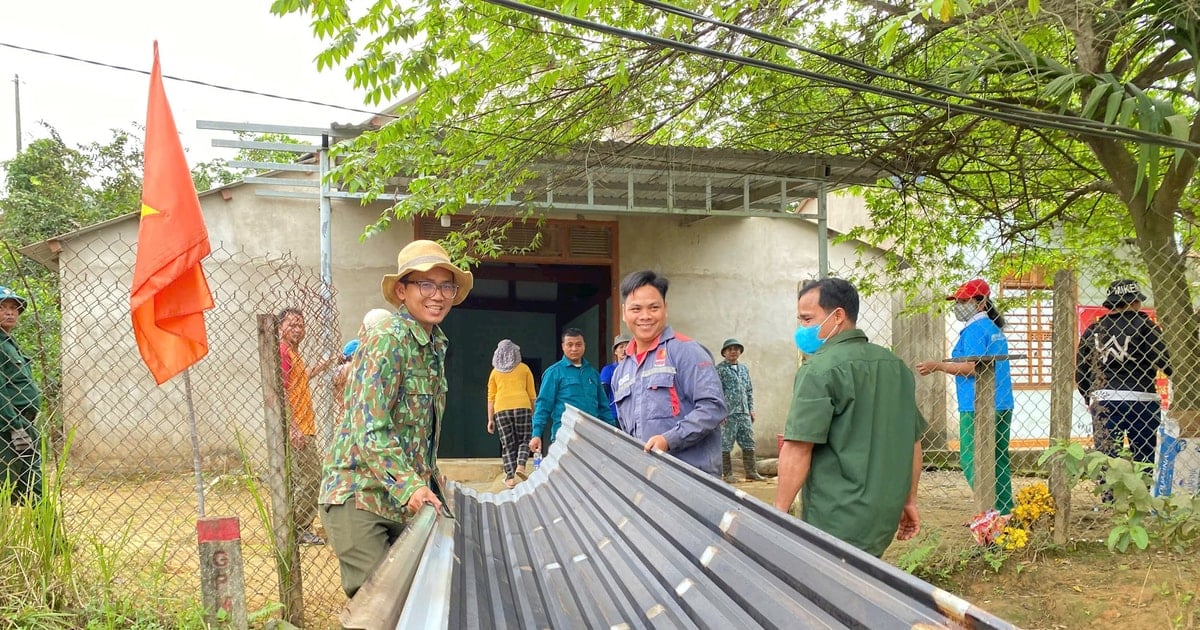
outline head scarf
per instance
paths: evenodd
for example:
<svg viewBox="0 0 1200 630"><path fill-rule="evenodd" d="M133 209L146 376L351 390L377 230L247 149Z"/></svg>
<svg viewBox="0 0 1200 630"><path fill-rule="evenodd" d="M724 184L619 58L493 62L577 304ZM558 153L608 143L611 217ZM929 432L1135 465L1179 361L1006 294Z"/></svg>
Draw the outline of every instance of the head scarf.
<svg viewBox="0 0 1200 630"><path fill-rule="evenodd" d="M365 332L391 319L393 313L387 309L377 308L369 311L365 314L362 323L361 331Z"/></svg>
<svg viewBox="0 0 1200 630"><path fill-rule="evenodd" d="M521 361L520 348L509 339L503 339L499 343L493 355L492 364L495 369L501 372L511 372Z"/></svg>

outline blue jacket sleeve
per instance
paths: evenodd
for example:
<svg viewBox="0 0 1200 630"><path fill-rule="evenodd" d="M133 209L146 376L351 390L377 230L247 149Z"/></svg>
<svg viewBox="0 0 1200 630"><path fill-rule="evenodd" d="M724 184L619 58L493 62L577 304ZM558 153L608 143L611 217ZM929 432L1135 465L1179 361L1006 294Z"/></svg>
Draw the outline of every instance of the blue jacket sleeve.
<svg viewBox="0 0 1200 630"><path fill-rule="evenodd" d="M597 383L597 389L595 396L597 401L595 414L597 418L612 426L616 426L616 422L613 417L610 405L611 400L607 391L608 388L602 378L598 378Z"/></svg>
<svg viewBox="0 0 1200 630"><path fill-rule="evenodd" d="M535 403L531 436L539 438L549 424L556 400L558 387L558 371L552 366L543 372L540 390Z"/></svg>
<svg viewBox="0 0 1200 630"><path fill-rule="evenodd" d="M693 401L693 409L672 428L663 434L671 450L688 447L694 444L716 429L727 415L722 386L712 359L699 343L680 343L678 350L676 381L676 390L681 399Z"/></svg>

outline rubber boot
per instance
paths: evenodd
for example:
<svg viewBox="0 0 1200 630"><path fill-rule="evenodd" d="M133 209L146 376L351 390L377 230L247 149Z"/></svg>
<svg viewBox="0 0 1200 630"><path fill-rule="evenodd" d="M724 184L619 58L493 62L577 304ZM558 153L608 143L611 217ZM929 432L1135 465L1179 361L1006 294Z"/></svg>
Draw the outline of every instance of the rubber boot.
<svg viewBox="0 0 1200 630"><path fill-rule="evenodd" d="M733 476L732 469L732 460L730 452L722 452L722 477L724 481L731 484L736 482L738 480Z"/></svg>
<svg viewBox="0 0 1200 630"><path fill-rule="evenodd" d="M763 481L767 479L757 472L756 465L755 453L754 449L748 450L743 449L742 453L746 479L748 481Z"/></svg>

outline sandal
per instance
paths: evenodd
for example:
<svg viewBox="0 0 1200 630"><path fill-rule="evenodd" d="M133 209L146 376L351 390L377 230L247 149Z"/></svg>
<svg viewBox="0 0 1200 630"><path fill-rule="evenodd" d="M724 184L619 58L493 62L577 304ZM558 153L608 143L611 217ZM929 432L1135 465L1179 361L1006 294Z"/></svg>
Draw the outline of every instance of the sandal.
<svg viewBox="0 0 1200 630"><path fill-rule="evenodd" d="M529 479L527 474L524 470L518 469L514 472L516 477L523 481Z"/></svg>
<svg viewBox="0 0 1200 630"><path fill-rule="evenodd" d="M512 489L515 487L516 483L515 479L511 477L504 479L504 484L508 489Z"/></svg>

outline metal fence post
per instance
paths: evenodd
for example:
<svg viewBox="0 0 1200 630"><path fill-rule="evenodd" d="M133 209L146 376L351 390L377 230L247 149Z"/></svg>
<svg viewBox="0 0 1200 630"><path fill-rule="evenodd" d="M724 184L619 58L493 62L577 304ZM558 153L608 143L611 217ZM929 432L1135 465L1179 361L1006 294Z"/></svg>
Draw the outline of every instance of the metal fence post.
<svg viewBox="0 0 1200 630"><path fill-rule="evenodd" d="M276 317L271 314L259 314L257 318L259 355L263 387L263 400L269 458L267 481L270 488L272 511L272 528L281 602L285 620L302 628L304 613L302 577L296 530L292 520L291 452L280 361Z"/></svg>

